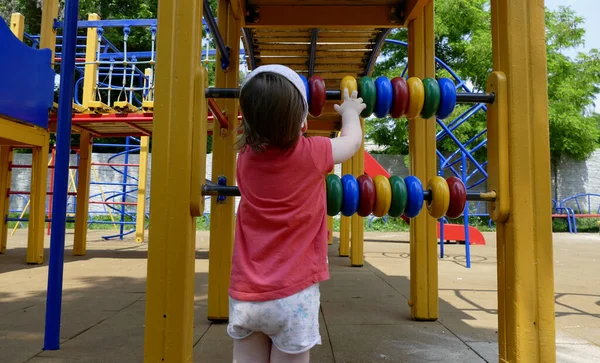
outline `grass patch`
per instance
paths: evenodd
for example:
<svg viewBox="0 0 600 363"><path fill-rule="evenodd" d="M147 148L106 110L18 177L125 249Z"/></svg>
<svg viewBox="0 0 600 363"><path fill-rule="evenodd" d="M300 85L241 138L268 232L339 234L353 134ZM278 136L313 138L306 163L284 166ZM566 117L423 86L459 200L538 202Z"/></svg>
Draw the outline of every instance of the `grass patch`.
<svg viewBox="0 0 600 363"><path fill-rule="evenodd" d="M121 228L118 223L120 220L120 215L114 214L112 221L110 215L94 215L87 220L92 223L87 226L89 230L110 230L115 231ZM196 230L209 230L209 226L207 226L207 219L203 216L196 219ZM28 222L8 221L8 229L11 230L19 223L18 229L28 227ZM20 213L10 213L8 218L17 218L26 219L30 218L28 212L21 217ZM74 229L75 225L72 221L75 218L72 216L68 216L66 226L67 229ZM124 227L124 231L129 231L135 229L135 224L126 224ZM134 222L132 217L126 215L124 219L125 222ZM145 221L145 226L148 227L148 219L146 216ZM93 223L94 222L103 222L101 223ZM110 222L112 223L105 223Z"/></svg>
<svg viewBox="0 0 600 363"><path fill-rule="evenodd" d="M372 218L368 217L363 219L365 232L409 232L409 225L401 218L395 218L391 217L383 218ZM104 223L91 223L88 227L89 230L110 230L115 231L119 229L119 224L107 223L112 221L110 215L94 215L89 221ZM577 218L577 228L579 233L596 233L600 232L598 223L600 219L594 218ZM492 228L489 227L489 218L483 217L469 217L470 224L483 232L491 232L495 231L495 226L492 222ZM553 218L552 225L553 232L568 232L568 225L565 218ZM196 218L196 230L204 231L208 231L210 227L209 219L204 216ZM29 222L21 222L9 221L7 229L12 230L18 222L20 228L27 228ZM340 231L340 218L335 216L333 229L336 233ZM462 225L464 221L463 216L455 220L451 220L450 223ZM129 231L135 228L135 224L128 224L124 226L124 231ZM20 218L20 213L10 213L8 218ZM66 229L74 229L74 222L67 222ZM133 218L129 216L125 216L125 222L133 222ZM112 215L115 222L120 221L120 215ZM148 218L145 218L145 226L148 227ZM73 220L75 217L69 216L66 220ZM26 214L21 218L28 219L29 215Z"/></svg>
<svg viewBox="0 0 600 363"><path fill-rule="evenodd" d="M600 219L596 218L576 218L577 231L581 233L597 233L600 231L598 223ZM552 224L553 232L569 232L568 228L568 224L566 218L552 218Z"/></svg>

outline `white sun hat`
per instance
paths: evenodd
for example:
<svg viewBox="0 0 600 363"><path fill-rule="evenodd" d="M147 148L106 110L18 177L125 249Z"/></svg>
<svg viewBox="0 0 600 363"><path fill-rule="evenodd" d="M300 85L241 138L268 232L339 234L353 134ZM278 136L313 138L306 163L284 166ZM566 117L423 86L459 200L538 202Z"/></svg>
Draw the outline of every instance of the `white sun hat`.
<svg viewBox="0 0 600 363"><path fill-rule="evenodd" d="M248 74L244 80L240 89L240 93L242 91L247 82L255 76L261 73L268 72L278 74L284 77L294 85L298 90L302 96L304 106L303 121L307 120L308 112L308 104L307 100L306 87L304 82L300 76L294 71L288 67L281 65L275 64L271 64L258 67Z"/></svg>

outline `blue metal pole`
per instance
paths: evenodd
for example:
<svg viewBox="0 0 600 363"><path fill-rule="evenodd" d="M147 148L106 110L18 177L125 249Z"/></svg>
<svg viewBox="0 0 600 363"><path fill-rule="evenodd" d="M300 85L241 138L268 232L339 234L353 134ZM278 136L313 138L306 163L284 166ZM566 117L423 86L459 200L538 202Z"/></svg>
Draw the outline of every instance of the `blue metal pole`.
<svg viewBox="0 0 600 363"><path fill-rule="evenodd" d="M79 0L65 0L65 25L63 35L62 60L61 64L56 154L54 193L54 201L52 209L53 224L51 229L46 314L44 345L44 350L58 350L60 345L60 331L63 273L65 239L67 194L68 184L72 109L74 82L77 24Z"/></svg>
<svg viewBox="0 0 600 363"><path fill-rule="evenodd" d="M469 227L468 229L469 223L469 218L468 201L465 207L464 214L464 218L465 240L466 262L466 267L469 268L471 267L470 254L470 244ZM467 158L463 152L462 159L462 176L463 182L466 186L467 174Z"/></svg>

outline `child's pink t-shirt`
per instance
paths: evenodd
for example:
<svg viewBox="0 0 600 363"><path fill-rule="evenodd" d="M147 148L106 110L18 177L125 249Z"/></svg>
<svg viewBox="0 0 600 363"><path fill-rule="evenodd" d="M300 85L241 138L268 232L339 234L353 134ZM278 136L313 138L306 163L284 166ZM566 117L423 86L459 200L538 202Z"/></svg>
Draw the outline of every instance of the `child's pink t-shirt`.
<svg viewBox="0 0 600 363"><path fill-rule="evenodd" d="M332 142L326 137L301 137L295 147L285 151L269 148L263 153L255 153L249 148L238 155L237 168L237 183L241 193L241 201L238 209L229 293L233 299L245 301L264 301L278 299L292 295L315 283L329 279L327 256L328 231L327 226L325 176L333 169Z"/></svg>

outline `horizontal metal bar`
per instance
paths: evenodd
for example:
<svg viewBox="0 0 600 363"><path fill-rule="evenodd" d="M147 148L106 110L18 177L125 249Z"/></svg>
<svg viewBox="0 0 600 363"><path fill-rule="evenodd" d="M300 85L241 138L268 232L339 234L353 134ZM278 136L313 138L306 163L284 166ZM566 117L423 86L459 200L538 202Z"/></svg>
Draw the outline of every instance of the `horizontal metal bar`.
<svg viewBox="0 0 600 363"><path fill-rule="evenodd" d="M157 19L128 19L126 20L108 20L78 21L76 26L79 28L92 28L101 27L105 28L114 27L134 27L153 26L157 26ZM60 21L54 21L54 29L64 28L64 22Z"/></svg>
<svg viewBox="0 0 600 363"><path fill-rule="evenodd" d="M17 164L11 164L9 167L9 169L18 169L31 168L32 166L33 165ZM78 167L76 166L71 165L70 167L69 165L69 169L78 169ZM55 165L48 165L47 167L51 169L55 168Z"/></svg>
<svg viewBox="0 0 600 363"><path fill-rule="evenodd" d="M467 192L466 195L466 200L471 201L492 201L492 202L496 200L496 193L495 191L492 191L488 192ZM431 201L432 199L432 194L431 190L425 190L423 194L424 194L424 201Z"/></svg>
<svg viewBox="0 0 600 363"><path fill-rule="evenodd" d="M492 202L496 200L497 196L496 192L494 191L491 191L487 192L481 192L479 193L475 192L471 192L467 193L467 200L472 201L487 201Z"/></svg>
<svg viewBox="0 0 600 363"><path fill-rule="evenodd" d="M129 144L112 144L98 143L94 143L93 146L104 147L114 147L133 148L139 148L140 146L141 145ZM124 121L130 120L128 118L124 117L119 117ZM113 120L110 121L113 122Z"/></svg>
<svg viewBox="0 0 600 363"><path fill-rule="evenodd" d="M207 181L203 188L202 195L219 196L240 196L240 192L238 187L234 186L221 186L210 181ZM495 201L497 196L496 191L492 191L488 192L470 192L466 194L466 199L470 201ZM432 194L431 190L424 190L423 195L423 199L426 201L432 201Z"/></svg>
<svg viewBox="0 0 600 363"><path fill-rule="evenodd" d="M494 93L489 94L483 93L473 93L459 92L456 97L457 103L484 103L493 104L495 97Z"/></svg>
<svg viewBox="0 0 600 363"><path fill-rule="evenodd" d="M240 192L238 187L234 186L230 186L208 185L204 185L202 191L202 195L207 196L205 195L214 196L240 196Z"/></svg>
<svg viewBox="0 0 600 363"><path fill-rule="evenodd" d="M127 186L136 187L139 185L137 184L127 183L109 182L90 182L90 185L103 185L122 186Z"/></svg>
<svg viewBox="0 0 600 363"><path fill-rule="evenodd" d="M137 203L135 202L120 202L114 201L116 202L102 201L91 201L87 202L90 204L105 205L126 205L124 206L131 205L129 206L137 205Z"/></svg>
<svg viewBox="0 0 600 363"><path fill-rule="evenodd" d="M93 163L90 165L95 166L102 166L121 167L126 167L124 166L131 167L139 167L139 164L135 164L117 163Z"/></svg>
<svg viewBox="0 0 600 363"><path fill-rule="evenodd" d="M219 185L207 179L205 184L202 189L202 195L219 196L240 196L239 188L236 186L225 186Z"/></svg>
<svg viewBox="0 0 600 363"><path fill-rule="evenodd" d="M29 222L29 219L25 218L11 218L7 217L5 220L5 221L10 222ZM73 219L68 219L67 218L66 223L73 223L76 221ZM45 222L52 222L52 220L46 217Z"/></svg>
<svg viewBox="0 0 600 363"><path fill-rule="evenodd" d="M8 196L9 195L29 195L32 193L29 191L16 191L11 190L7 191ZM67 194L70 196L76 196L77 194L77 192L68 192ZM52 191L48 191L47 190L46 195L52 195L55 193Z"/></svg>
<svg viewBox="0 0 600 363"><path fill-rule="evenodd" d="M117 221L115 220L114 222L112 221L91 220L88 220L88 224L113 224L122 225L120 224L127 225L133 225L137 223L135 222Z"/></svg>
<svg viewBox="0 0 600 363"><path fill-rule="evenodd" d="M494 103L495 94L478 93L457 93L456 100L457 103ZM239 88L222 88L210 87L205 90L205 96L208 98L239 98ZM341 100L341 90L326 90L326 100Z"/></svg>

